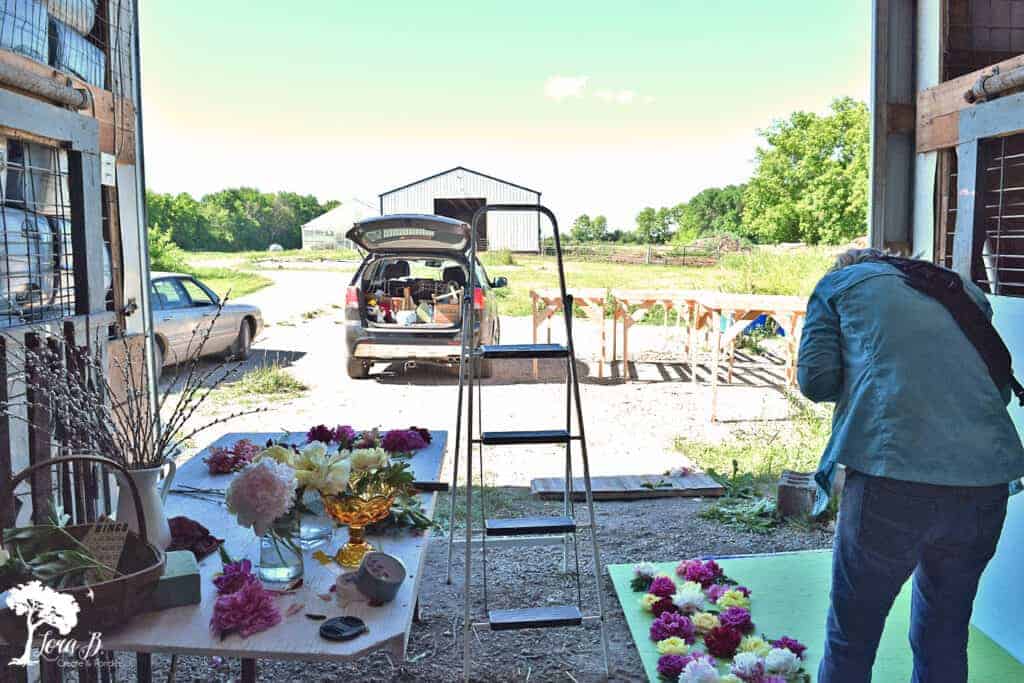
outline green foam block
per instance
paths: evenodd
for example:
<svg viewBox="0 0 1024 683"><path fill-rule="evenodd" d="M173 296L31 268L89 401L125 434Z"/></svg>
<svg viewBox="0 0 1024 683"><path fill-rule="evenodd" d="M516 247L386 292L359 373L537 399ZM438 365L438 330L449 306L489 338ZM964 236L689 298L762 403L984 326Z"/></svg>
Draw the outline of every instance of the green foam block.
<svg viewBox="0 0 1024 683"><path fill-rule="evenodd" d="M172 551L167 553L164 573L160 579L151 599L152 610L160 610L189 605L199 604L201 600L201 582L198 564L193 553L187 551Z"/></svg>

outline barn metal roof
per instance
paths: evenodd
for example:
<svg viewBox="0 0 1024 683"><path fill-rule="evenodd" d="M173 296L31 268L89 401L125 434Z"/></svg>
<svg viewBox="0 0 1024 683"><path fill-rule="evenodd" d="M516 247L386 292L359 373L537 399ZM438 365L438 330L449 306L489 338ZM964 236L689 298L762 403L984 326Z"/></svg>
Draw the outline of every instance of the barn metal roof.
<svg viewBox="0 0 1024 683"><path fill-rule="evenodd" d="M457 166L446 170L401 186L387 191L380 194L380 198L422 183L448 174L460 170L535 194L539 197L541 194L539 191L505 180L461 166Z"/></svg>

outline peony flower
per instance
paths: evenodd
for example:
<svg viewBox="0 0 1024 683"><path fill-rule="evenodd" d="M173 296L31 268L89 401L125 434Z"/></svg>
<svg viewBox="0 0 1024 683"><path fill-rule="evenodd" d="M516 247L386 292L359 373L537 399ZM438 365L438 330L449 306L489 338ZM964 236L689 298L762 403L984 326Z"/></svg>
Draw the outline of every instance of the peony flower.
<svg viewBox="0 0 1024 683"><path fill-rule="evenodd" d="M277 463L292 466L294 461L295 455L294 451L281 445L272 445L258 454L253 462L258 462L262 460L272 460Z"/></svg>
<svg viewBox="0 0 1024 683"><path fill-rule="evenodd" d="M243 638L265 630L279 623L282 619L281 614L274 602L274 596L257 581L244 584L238 591L223 595L216 600L210 624L211 631L222 639L231 633L238 632Z"/></svg>
<svg viewBox="0 0 1024 683"><path fill-rule="evenodd" d="M650 627L650 639L656 642L672 637L679 637L691 644L695 642L695 629L692 622L688 617L671 612L665 612L657 617Z"/></svg>
<svg viewBox="0 0 1024 683"><path fill-rule="evenodd" d="M216 550L223 540L213 537L205 526L185 516L177 516L169 519L168 523L172 538L171 543L168 547L168 551L183 550L189 550L195 555L197 560L201 560Z"/></svg>
<svg viewBox="0 0 1024 683"><path fill-rule="evenodd" d="M721 608L736 607L749 608L751 604L749 596L737 589L728 590L718 598L717 603Z"/></svg>
<svg viewBox="0 0 1024 683"><path fill-rule="evenodd" d="M633 570L636 577L642 577L652 579L657 575L657 566L650 562L642 562L635 565Z"/></svg>
<svg viewBox="0 0 1024 683"><path fill-rule="evenodd" d="M419 428L415 426L411 426L408 431L416 432L419 434L426 444L430 444L432 441L432 436L430 430L423 428Z"/></svg>
<svg viewBox="0 0 1024 683"><path fill-rule="evenodd" d="M772 648L765 656L765 669L767 673L781 675L786 677L796 673L801 669L802 665L800 659L795 653L788 649L782 648Z"/></svg>
<svg viewBox="0 0 1024 683"><path fill-rule="evenodd" d="M701 610L705 603L705 596L700 584L693 582L687 582L677 590L673 603L679 612L686 614L692 614Z"/></svg>
<svg viewBox="0 0 1024 683"><path fill-rule="evenodd" d="M237 471L254 460L259 452L259 447L247 439L241 439L230 448L216 447L212 448L210 456L204 460L211 474L225 474Z"/></svg>
<svg viewBox="0 0 1024 683"><path fill-rule="evenodd" d="M284 515L291 509L294 501L297 482L294 470L287 466L268 459L247 466L230 482L226 495L227 510L236 516L239 525L252 528L258 537L266 534L275 519Z"/></svg>
<svg viewBox="0 0 1024 683"><path fill-rule="evenodd" d="M682 683L719 683L720 678L716 667L702 659L697 659L687 664L678 680Z"/></svg>
<svg viewBox="0 0 1024 683"><path fill-rule="evenodd" d="M654 605L663 599L651 593L645 593L640 599L640 605L643 610L652 613Z"/></svg>
<svg viewBox="0 0 1024 683"><path fill-rule="evenodd" d="M711 630L705 635L704 640L708 653L716 657L724 659L730 658L735 654L742 639L742 634L738 631L732 628L725 626L721 626Z"/></svg>
<svg viewBox="0 0 1024 683"><path fill-rule="evenodd" d="M239 562L229 563L224 565L222 574L214 578L213 581L219 595L225 595L234 593L240 590L250 583L254 582L258 582L258 578L252 573L252 566L250 561L246 559Z"/></svg>
<svg viewBox="0 0 1024 683"><path fill-rule="evenodd" d="M659 675L663 680L670 681L677 681L684 668L688 662L686 657L674 654L665 654L657 661L657 670Z"/></svg>
<svg viewBox="0 0 1024 683"><path fill-rule="evenodd" d="M382 448L362 448L353 450L349 459L353 470L360 471L379 469L388 465L389 459L387 454Z"/></svg>
<svg viewBox="0 0 1024 683"><path fill-rule="evenodd" d="M351 461L340 453L329 456L321 456L312 469L296 469L296 477L300 487L314 489L325 495L338 495L342 493L348 488L351 472Z"/></svg>
<svg viewBox="0 0 1024 683"><path fill-rule="evenodd" d="M753 632L755 627L751 620L751 615L748 609L740 607L730 607L717 615L722 626L733 628L741 633L748 634Z"/></svg>
<svg viewBox="0 0 1024 683"><path fill-rule="evenodd" d="M765 662L759 655L749 652L742 652L735 655L731 668L731 673L747 683L761 683L763 677L765 672Z"/></svg>
<svg viewBox="0 0 1024 683"><path fill-rule="evenodd" d="M340 449L350 450L357 437L355 430L351 426L345 425L339 425L332 431L331 442L339 444Z"/></svg>
<svg viewBox="0 0 1024 683"><path fill-rule="evenodd" d="M708 600L713 603L717 603L718 599L731 588L728 586L718 584L713 584L705 588L705 594Z"/></svg>
<svg viewBox="0 0 1024 683"><path fill-rule="evenodd" d="M383 449L389 453L409 453L427 447L427 442L419 431L407 430L392 430L385 433L381 443Z"/></svg>
<svg viewBox="0 0 1024 683"><path fill-rule="evenodd" d="M321 424L313 427L307 432L306 439L307 443L314 442L330 443L334 437L334 432L325 425Z"/></svg>
<svg viewBox="0 0 1024 683"><path fill-rule="evenodd" d="M679 612L673 602L672 598L665 597L663 598L658 598L656 602L653 605L651 610L654 616L657 617L664 613L669 612L674 613Z"/></svg>
<svg viewBox="0 0 1024 683"><path fill-rule="evenodd" d="M678 637L671 637L657 642L656 646L659 654L665 654L686 655L690 648L686 641Z"/></svg>
<svg viewBox="0 0 1024 683"><path fill-rule="evenodd" d="M664 576L659 576L653 580L648 590L651 593L659 596L660 597L670 597L676 593L676 585L671 578Z"/></svg>
<svg viewBox="0 0 1024 683"><path fill-rule="evenodd" d="M777 640L771 641L772 648L777 648L786 649L794 653L798 658L803 659L807 647L797 640L786 636L784 636Z"/></svg>
<svg viewBox="0 0 1024 683"><path fill-rule="evenodd" d="M715 628L721 625L717 615L705 612L699 612L691 616L692 620L698 633L702 635Z"/></svg>
<svg viewBox="0 0 1024 683"><path fill-rule="evenodd" d="M378 428L363 432L353 443L353 449L377 448L380 444L380 437Z"/></svg>
<svg viewBox="0 0 1024 683"><path fill-rule="evenodd" d="M680 563L676 570L677 574L689 581L693 581L699 583L706 588L712 584L718 579L725 575L719 565L713 559L706 562L698 560L687 560Z"/></svg>
<svg viewBox="0 0 1024 683"><path fill-rule="evenodd" d="M299 469L316 469L323 461L326 458L328 449L326 443L318 441L314 441L306 444L293 459L294 466Z"/></svg>
<svg viewBox="0 0 1024 683"><path fill-rule="evenodd" d="M771 650L771 646L762 637L754 635L749 635L742 639L738 648L738 652L753 653L761 657L765 657Z"/></svg>

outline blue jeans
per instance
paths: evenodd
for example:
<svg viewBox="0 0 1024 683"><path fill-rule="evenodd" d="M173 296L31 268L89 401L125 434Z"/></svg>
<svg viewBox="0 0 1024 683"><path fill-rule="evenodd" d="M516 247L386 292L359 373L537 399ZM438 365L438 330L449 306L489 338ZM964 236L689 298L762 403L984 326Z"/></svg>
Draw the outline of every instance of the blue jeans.
<svg viewBox="0 0 1024 683"><path fill-rule="evenodd" d="M913 683L965 683L967 679L967 643L969 622L980 577L994 553L1006 514L1008 487L949 487L906 482L871 476L849 470L843 493L834 544L831 604L827 624L827 642L818 674L818 683L865 683L871 681L871 672L884 624L893 602L908 578L913 575L910 639L914 660Z"/></svg>

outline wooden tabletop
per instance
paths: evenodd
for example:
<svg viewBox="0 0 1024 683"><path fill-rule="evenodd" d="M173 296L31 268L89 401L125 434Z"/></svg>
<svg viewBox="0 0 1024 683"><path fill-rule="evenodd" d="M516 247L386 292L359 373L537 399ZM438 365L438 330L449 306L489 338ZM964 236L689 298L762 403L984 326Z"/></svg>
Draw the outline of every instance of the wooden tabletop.
<svg viewBox="0 0 1024 683"><path fill-rule="evenodd" d="M614 289L611 292L613 298L622 302L630 304L634 302L684 302L690 300L694 300L709 292L696 290L636 290Z"/></svg>
<svg viewBox="0 0 1024 683"><path fill-rule="evenodd" d="M568 288L567 292L575 298L592 300L597 299L604 300L607 294L607 290L602 288ZM554 288L548 289L534 289L530 291L532 297L548 300L561 298L561 293L559 289Z"/></svg>
<svg viewBox="0 0 1024 683"><path fill-rule="evenodd" d="M284 619L279 625L244 639L234 634L222 640L210 635L209 624L216 595L212 580L222 567L217 552L200 562L202 604L138 615L123 629L103 633L103 648L110 651L181 653L210 656L323 661L349 659L368 651L385 648L403 659L416 602L429 535L404 532L393 536L367 536L376 548L400 558L410 573L394 601L381 607L370 607L366 602L355 602L343 607L330 589L342 569L335 564L322 565L305 552L304 585L293 594L276 598ZM233 558L258 558L258 540L250 529L240 528L222 504L171 493L166 500L167 517L185 515L205 525L214 536L225 539L225 547ZM306 612L333 616L352 615L365 620L369 632L348 642L331 642L318 637L320 622L306 618ZM211 475L203 461L208 448L179 467L174 486L225 489L232 475ZM411 462L417 481L438 481L448 433L436 430L431 445L415 454ZM228 446L245 437L258 444L285 436L277 433L236 433L223 436L210 446ZM332 555L347 539L347 529L341 528L334 533L333 539L320 549ZM427 516L433 515L436 494L420 495ZM286 616L291 605L303 605L292 616ZM291 435L294 443L304 442L304 435Z"/></svg>
<svg viewBox="0 0 1024 683"><path fill-rule="evenodd" d="M714 292L703 292L696 298L702 307L714 310L737 310L771 312L806 313L807 298L794 296L747 294L733 294Z"/></svg>

